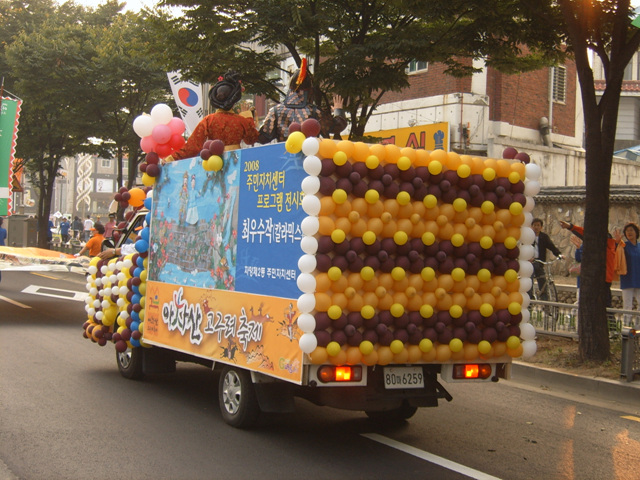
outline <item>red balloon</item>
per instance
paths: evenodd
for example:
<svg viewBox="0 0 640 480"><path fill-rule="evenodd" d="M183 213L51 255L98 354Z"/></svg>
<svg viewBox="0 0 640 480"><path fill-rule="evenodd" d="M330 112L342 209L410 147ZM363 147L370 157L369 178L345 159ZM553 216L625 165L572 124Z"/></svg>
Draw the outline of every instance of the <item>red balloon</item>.
<svg viewBox="0 0 640 480"><path fill-rule="evenodd" d="M530 157L527 153L523 152L519 152L515 157L516 160L520 160L522 163L526 164L530 163Z"/></svg>
<svg viewBox="0 0 640 480"><path fill-rule="evenodd" d="M212 155L222 156L224 152L224 149L225 145L223 141L218 139L214 140L213 140L209 149Z"/></svg>
<svg viewBox="0 0 640 480"><path fill-rule="evenodd" d="M140 172L141 172L145 173L147 168L147 163L144 162L140 164L139 167Z"/></svg>
<svg viewBox="0 0 640 480"><path fill-rule="evenodd" d="M147 163L150 164L155 164L159 163L159 156L154 152L148 152L145 158Z"/></svg>
<svg viewBox="0 0 640 480"><path fill-rule="evenodd" d="M155 140L150 136L146 136L148 137L143 137L140 141L140 146L142 150L146 153L150 152L155 151L157 144Z"/></svg>
<svg viewBox="0 0 640 480"><path fill-rule="evenodd" d="M301 130L303 134L307 137L316 137L319 135L321 128L320 123L315 118L311 118L304 121L301 126ZM290 130L291 132L291 127Z"/></svg>
<svg viewBox="0 0 640 480"><path fill-rule="evenodd" d="M146 174L151 177L157 177L160 173L160 167L156 164L151 164L146 166Z"/></svg>
<svg viewBox="0 0 640 480"><path fill-rule="evenodd" d="M156 145L155 151L159 156L160 158L164 158L170 155L175 150L167 143L163 144L160 144Z"/></svg>
<svg viewBox="0 0 640 480"><path fill-rule="evenodd" d="M178 150L184 146L186 142L184 138L181 134L175 134L170 137L169 144L175 149L173 150Z"/></svg>
<svg viewBox="0 0 640 480"><path fill-rule="evenodd" d="M292 122L289 126L289 134L296 131L301 131L301 127L300 123L296 122Z"/></svg>
<svg viewBox="0 0 640 480"><path fill-rule="evenodd" d="M503 154L502 154L504 159L511 159L515 158L518 153L517 149L516 149L512 147L508 147L503 150Z"/></svg>
<svg viewBox="0 0 640 480"><path fill-rule="evenodd" d="M200 158L201 156L202 160L207 160L212 156L211 151L207 149L203 149L200 153Z"/></svg>

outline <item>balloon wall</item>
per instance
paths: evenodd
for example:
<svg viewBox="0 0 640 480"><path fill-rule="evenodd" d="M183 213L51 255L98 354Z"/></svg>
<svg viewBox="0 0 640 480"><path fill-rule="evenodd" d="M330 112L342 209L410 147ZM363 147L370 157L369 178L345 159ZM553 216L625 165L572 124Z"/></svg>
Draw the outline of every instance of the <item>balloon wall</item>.
<svg viewBox="0 0 640 480"><path fill-rule="evenodd" d="M490 360L505 357L531 356L536 352L535 330L529 322L528 306L534 234L531 228L533 197L538 191L539 166L519 160L479 158L439 150L431 151L307 137L301 129L290 134L285 147L291 153L304 152L303 209L308 216L303 221L298 286L303 293L297 301L301 315L297 323L303 332L299 345L313 363L363 363L369 365L399 363Z"/></svg>
<svg viewBox="0 0 640 480"><path fill-rule="evenodd" d="M104 347L109 340L114 343L117 351L123 352L129 348L145 346L142 337L144 331L145 303L149 240L148 213L143 225L134 240L135 252L108 260L102 260L98 257L92 258L88 267L87 284L88 295L85 308L88 317L83 326L84 336ZM126 202L135 209L127 213L127 220L131 219L135 212L143 207L150 209L152 198L152 190L134 189L117 192L121 198L120 202ZM126 224L121 224L117 228L123 228Z"/></svg>

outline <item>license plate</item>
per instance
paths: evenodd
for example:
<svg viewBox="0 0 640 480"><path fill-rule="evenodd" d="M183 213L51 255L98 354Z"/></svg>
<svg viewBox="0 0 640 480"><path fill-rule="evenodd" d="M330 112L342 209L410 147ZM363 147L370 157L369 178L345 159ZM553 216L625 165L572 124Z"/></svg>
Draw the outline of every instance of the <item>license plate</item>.
<svg viewBox="0 0 640 480"><path fill-rule="evenodd" d="M421 367L384 367L384 384L386 389L405 389L424 388L424 375Z"/></svg>

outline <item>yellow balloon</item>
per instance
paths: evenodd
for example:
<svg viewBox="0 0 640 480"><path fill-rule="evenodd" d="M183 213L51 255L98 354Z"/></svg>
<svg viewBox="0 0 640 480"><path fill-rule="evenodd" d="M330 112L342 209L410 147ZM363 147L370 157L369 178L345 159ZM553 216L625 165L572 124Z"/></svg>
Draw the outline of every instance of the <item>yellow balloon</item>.
<svg viewBox="0 0 640 480"><path fill-rule="evenodd" d="M390 308L390 312L395 318L399 318L400 317L404 314L405 310L404 306L403 305L398 303L394 303Z"/></svg>
<svg viewBox="0 0 640 480"><path fill-rule="evenodd" d="M483 178L487 181L489 181L493 180L496 176L496 171L492 168L485 168L482 173Z"/></svg>
<svg viewBox="0 0 640 480"><path fill-rule="evenodd" d="M505 238L504 242L503 242L505 247L508 249L512 249L516 247L517 245L517 238L516 240L513 236L509 236Z"/></svg>
<svg viewBox="0 0 640 480"><path fill-rule="evenodd" d="M402 191L398 193L396 197L396 201L401 205L406 205L410 203L411 199L411 197L408 192L404 191Z"/></svg>
<svg viewBox="0 0 640 480"><path fill-rule="evenodd" d="M477 274L477 278L482 282L488 282L491 278L491 272L487 269L480 269Z"/></svg>
<svg viewBox="0 0 640 480"><path fill-rule="evenodd" d="M424 281L428 282L434 279L435 277L435 270L431 267L424 267L421 271L421 276Z"/></svg>
<svg viewBox="0 0 640 480"><path fill-rule="evenodd" d="M207 161L209 165L209 169L212 171L216 171L216 172L221 170L223 166L223 161L221 157L216 155L212 155Z"/></svg>
<svg viewBox="0 0 640 480"><path fill-rule="evenodd" d="M486 250L487 249L491 248L492 244L493 246L493 241L491 237L487 236L483 236L482 238L481 236L480 243L479 241L481 247Z"/></svg>
<svg viewBox="0 0 640 480"><path fill-rule="evenodd" d="M142 183L146 186L151 186L155 184L157 178L149 176L145 171L142 176Z"/></svg>
<svg viewBox="0 0 640 480"><path fill-rule="evenodd" d="M458 338L453 338L449 343L449 347L452 352L458 352L462 351L463 347L464 346L462 341Z"/></svg>
<svg viewBox="0 0 640 480"><path fill-rule="evenodd" d="M463 245L465 240L463 235L459 233L456 233L452 235L451 240L450 240L453 246L458 247L459 247Z"/></svg>
<svg viewBox="0 0 640 480"><path fill-rule="evenodd" d="M457 173L460 178L467 178L471 173L471 168L469 165L465 164L461 164L457 169Z"/></svg>
<svg viewBox="0 0 640 480"><path fill-rule="evenodd" d="M513 349L511 350L517 349L520 344L520 339L516 336L510 336L507 340L506 344L508 349Z"/></svg>
<svg viewBox="0 0 640 480"><path fill-rule="evenodd" d="M406 276L406 271L401 267L394 267L391 272L391 276L395 281L399 281L403 280Z"/></svg>
<svg viewBox="0 0 640 480"><path fill-rule="evenodd" d="M432 208L436 207L438 202L437 197L431 194L425 196L423 200L423 204L428 208Z"/></svg>
<svg viewBox="0 0 640 480"><path fill-rule="evenodd" d="M459 318L462 316L463 310L461 306L459 305L452 305L449 310L449 313L452 318Z"/></svg>
<svg viewBox="0 0 640 480"><path fill-rule="evenodd" d="M380 162L379 158L375 155L369 155L366 160L365 163L368 169L374 169L378 166Z"/></svg>
<svg viewBox="0 0 640 480"><path fill-rule="evenodd" d="M342 313L342 309L337 305L331 305L327 311L328 316L333 320L336 320L341 317Z"/></svg>
<svg viewBox="0 0 640 480"><path fill-rule="evenodd" d="M411 166L412 163L410 158L409 158L405 156L400 156L402 157L398 158L397 165L399 169L399 170L403 171L408 170Z"/></svg>
<svg viewBox="0 0 640 480"><path fill-rule="evenodd" d="M480 312L483 317L487 317L491 316L493 312L493 308L491 304L487 303L485 303L480 306Z"/></svg>
<svg viewBox="0 0 640 480"><path fill-rule="evenodd" d="M428 246L432 245L435 241L436 239L435 235L431 232L426 232L422 235L421 239L424 245Z"/></svg>
<svg viewBox="0 0 640 480"><path fill-rule="evenodd" d="M365 194L365 199L370 205L374 204L379 200L380 196L378 191L373 189L369 189Z"/></svg>
<svg viewBox="0 0 640 480"><path fill-rule="evenodd" d="M397 339L392 341L389 347L390 347L392 353L397 354L404 350L404 346L403 342Z"/></svg>
<svg viewBox="0 0 640 480"><path fill-rule="evenodd" d="M478 352L485 355L490 352L492 347L491 343L485 340L483 340L478 343Z"/></svg>
<svg viewBox="0 0 640 480"><path fill-rule="evenodd" d="M424 318L429 318L433 315L434 311L433 307L432 306L427 304L423 304L420 308L420 315Z"/></svg>
<svg viewBox="0 0 640 480"><path fill-rule="evenodd" d="M431 340L427 338L423 338L420 342L418 346L422 352L427 353L433 349L433 344Z"/></svg>
<svg viewBox="0 0 640 480"><path fill-rule="evenodd" d="M509 210L512 215L517 216L521 214L523 210L523 208L522 204L515 202L509 206Z"/></svg>
<svg viewBox="0 0 640 480"><path fill-rule="evenodd" d="M331 234L331 239L334 243L338 244L342 243L345 239L346 235L344 231L340 229L335 229Z"/></svg>
<svg viewBox="0 0 640 480"><path fill-rule="evenodd" d="M461 212L467 209L467 202L462 198L456 198L453 202L453 206L455 211L457 212Z"/></svg>
<svg viewBox="0 0 640 480"><path fill-rule="evenodd" d="M406 232L402 231L397 231L399 232L394 233L393 237L394 241L397 245L403 245L407 243L408 239L408 235Z"/></svg>
<svg viewBox="0 0 640 480"><path fill-rule="evenodd" d="M505 272L504 277L507 282L511 283L517 280L518 278L518 274L515 270L511 269L510 269Z"/></svg>
<svg viewBox="0 0 640 480"><path fill-rule="evenodd" d="M457 282L463 281L466 275L465 272L462 268L457 267L452 270L451 275L452 279Z"/></svg>
<svg viewBox="0 0 640 480"><path fill-rule="evenodd" d="M337 342L333 341L327 345L326 350L329 356L334 357L340 353L341 352L341 348L339 344Z"/></svg>
<svg viewBox="0 0 640 480"><path fill-rule="evenodd" d="M366 266L361 269L360 274L362 278L366 281L372 280L375 276L375 271L372 267Z"/></svg>
<svg viewBox="0 0 640 480"><path fill-rule="evenodd" d="M482 203L480 208L481 208L482 213L487 214L487 215L493 212L495 208L495 205L490 201L487 200Z"/></svg>
<svg viewBox="0 0 640 480"><path fill-rule="evenodd" d="M359 346L360 352L364 355L368 355L372 353L374 349L373 343L367 340L366 340L362 342L361 342Z"/></svg>
<svg viewBox="0 0 640 480"><path fill-rule="evenodd" d="M334 163L339 166L345 165L348 159L348 158L347 154L343 151L338 151L334 154L333 159Z"/></svg>
<svg viewBox="0 0 640 480"><path fill-rule="evenodd" d="M437 175L441 173L443 169L443 164L438 161L434 161L429 162L428 168L429 172L433 175Z"/></svg>
<svg viewBox="0 0 640 480"><path fill-rule="evenodd" d="M289 134L289 135L285 143L285 148L287 152L294 154L299 153L302 149L302 144L306 138L304 134L300 131L296 131Z"/></svg>
<svg viewBox="0 0 640 480"><path fill-rule="evenodd" d="M364 319L372 319L375 314L375 309L370 305L364 305L360 311L361 315Z"/></svg>
<svg viewBox="0 0 640 480"><path fill-rule="evenodd" d="M343 204L347 199L348 194L347 193L344 189L336 189L332 194L332 198L336 204Z"/></svg>
<svg viewBox="0 0 640 480"><path fill-rule="evenodd" d="M521 311L522 305L516 302L511 302L508 306L508 310L510 314L515 315L519 314Z"/></svg>

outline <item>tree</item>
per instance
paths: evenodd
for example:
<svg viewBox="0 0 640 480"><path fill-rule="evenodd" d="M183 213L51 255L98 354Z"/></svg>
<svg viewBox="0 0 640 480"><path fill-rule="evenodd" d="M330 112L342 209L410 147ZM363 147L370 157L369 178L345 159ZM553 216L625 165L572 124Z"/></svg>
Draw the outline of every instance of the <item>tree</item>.
<svg viewBox="0 0 640 480"><path fill-rule="evenodd" d="M223 2L211 0L195 3L190 0L164 0L166 4L183 6L185 15L172 20L172 29L166 29L171 48L168 59L194 80L207 81L229 66L241 72L249 90L254 93L264 93L275 99L280 89L270 72L278 71L284 54L292 57L299 67L302 56L310 57L314 72L317 104L327 107L332 93L341 94L345 99L351 122L351 137L362 137L369 118L386 92L400 90L408 85L406 67L411 60L447 63L450 73L459 75L473 72L470 59L485 55L490 63L503 70L522 71L550 63L564 54L557 46L557 38L544 24L528 29L515 19L517 2L467 0L463 1L400 1L312 0L280 1L266 0ZM528 45L528 52L518 48L523 43Z"/></svg>
<svg viewBox="0 0 640 480"><path fill-rule="evenodd" d="M585 0L578 2L567 0L558 0L560 18L563 22L562 30L566 35L566 43L575 59L580 86L585 120L586 156L586 202L585 209L584 258L589 260L582 264L582 280L579 304L579 317L580 356L583 360L604 361L609 359L610 351L606 318L606 286L605 282L607 229L608 225L610 180L620 97L624 72L627 65L640 46L640 31L631 25L631 19L635 16L629 0L611 0L605 1ZM599 101L596 94L593 71L589 59L591 51L601 59L605 70L606 87Z"/></svg>

